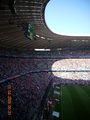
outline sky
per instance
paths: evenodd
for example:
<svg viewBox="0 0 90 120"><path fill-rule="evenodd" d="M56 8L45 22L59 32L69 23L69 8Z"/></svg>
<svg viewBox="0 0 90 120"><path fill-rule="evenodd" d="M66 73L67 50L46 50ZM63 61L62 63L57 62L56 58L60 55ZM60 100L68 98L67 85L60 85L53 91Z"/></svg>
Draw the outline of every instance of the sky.
<svg viewBox="0 0 90 120"><path fill-rule="evenodd" d="M62 35L75 36L90 36L90 0L50 0L46 7L45 12L45 20L48 27L52 32Z"/></svg>

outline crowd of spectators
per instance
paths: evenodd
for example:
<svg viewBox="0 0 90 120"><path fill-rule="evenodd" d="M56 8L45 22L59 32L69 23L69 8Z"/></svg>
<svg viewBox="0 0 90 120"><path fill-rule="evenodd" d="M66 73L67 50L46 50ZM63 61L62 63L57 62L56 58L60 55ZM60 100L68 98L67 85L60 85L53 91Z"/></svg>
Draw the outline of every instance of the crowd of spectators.
<svg viewBox="0 0 90 120"><path fill-rule="evenodd" d="M0 80L7 79L9 77L17 75L24 74L30 72L35 72L47 70L48 66L48 64L46 60L43 60L39 59L41 60L37 59L31 59L27 58L29 59L17 58L13 58L7 57L9 58L0 58Z"/></svg>
<svg viewBox="0 0 90 120"><path fill-rule="evenodd" d="M4 83L4 85L0 85L0 120L2 120L6 119L7 115L7 87Z"/></svg>
<svg viewBox="0 0 90 120"><path fill-rule="evenodd" d="M4 81L4 83L2 83L2 89L1 93L3 94L5 88L6 86L6 93L7 91L7 84L11 84L12 84L12 117L14 117L16 119L32 119L37 111L43 96L44 95L48 85L51 79L51 74L48 74L48 72L41 72L44 70L48 67L45 60L34 59L30 59L12 58L6 58L2 57L1 59L0 57L0 64L0 81L4 80L5 79L7 83L6 85ZM6 112L2 114L2 115L6 116L7 112ZM4 96L6 99L7 101L7 96L8 95ZM8 102L6 101L5 101L6 104ZM9 78L13 78L9 80ZM3 105L2 109L4 107ZM2 96L1 99L2 101ZM6 109L5 111L7 111Z"/></svg>
<svg viewBox="0 0 90 120"><path fill-rule="evenodd" d="M21 118L25 119L26 118L28 120L28 119L32 119L37 112L39 106L43 96L49 83L49 79L47 75L44 76L46 76L44 80L42 76L43 73L36 73L34 74L28 74L19 78L17 78L14 80L13 81L13 106L12 104L13 108L13 113L16 118L23 119ZM21 115L22 117L19 116ZM23 114L24 113L26 114Z"/></svg>
<svg viewBox="0 0 90 120"><path fill-rule="evenodd" d="M19 51L16 49L12 51L8 49L4 50L2 50L4 49L0 50L0 56L5 56L9 57L7 56L14 57L22 57L29 58L27 57L31 58L29 57L42 58L51 58L49 59L54 58L85 58L90 57L90 52L87 50L83 50L85 51L81 50L74 51L66 50L58 50L44 51L33 51L35 50L23 52Z"/></svg>
<svg viewBox="0 0 90 120"><path fill-rule="evenodd" d="M90 80L81 80L83 79L75 80L70 79L72 80L68 79L63 79L54 77L54 83L56 84L69 85L82 85L86 86L90 85Z"/></svg>
<svg viewBox="0 0 90 120"><path fill-rule="evenodd" d="M44 95L50 81L50 75L49 75L46 73L30 73L32 74L27 74L20 77L18 77L14 79L13 79L9 82L7 83L9 84L11 84L12 88L12 116L13 117L17 120L19 119L20 120L24 120L24 119L28 120L32 119L37 112L38 110L38 106L39 108L43 95ZM2 97L1 95L1 100L2 100L4 96L4 101L4 103L2 102L2 107L3 110L2 110L0 110L0 113L5 116L7 115L7 111L7 109L5 110L8 106L6 103L7 103L7 85L8 84L4 85L6 84L2 84L3 88L2 86L0 93L2 93L3 96ZM6 113L2 113L2 112L4 110L5 112ZM4 94L5 91L6 94L6 95L5 95ZM6 105L6 107L5 107L5 103ZM43 77L44 75L44 79ZM0 104L1 102L0 100Z"/></svg>
<svg viewBox="0 0 90 120"><path fill-rule="evenodd" d="M45 58L40 56L40 59L36 57L31 57L27 55L27 58L26 55L22 57L18 55L13 55L13 57L11 57L9 53L6 58L3 54L1 54L0 61L0 81L4 80L5 79L4 83L0 84L0 105L3 107L0 107L0 119L3 120L2 118L6 119L4 117L7 113L7 85L10 84L11 84L12 88L12 117L13 117L17 120L25 120L23 119L30 120L30 119L32 120L34 116L37 112L40 105L42 99L49 84L50 80L54 80L52 81L56 83L54 84L72 85L89 85L90 83L90 81L88 80L77 80L63 79L59 77L54 76L54 75L51 70L52 66L53 63L59 59L51 59Z"/></svg>

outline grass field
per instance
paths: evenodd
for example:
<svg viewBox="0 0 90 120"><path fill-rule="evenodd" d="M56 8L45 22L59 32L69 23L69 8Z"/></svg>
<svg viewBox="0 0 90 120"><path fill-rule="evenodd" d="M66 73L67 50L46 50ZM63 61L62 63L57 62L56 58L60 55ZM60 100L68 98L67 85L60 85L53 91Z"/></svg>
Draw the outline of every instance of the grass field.
<svg viewBox="0 0 90 120"><path fill-rule="evenodd" d="M70 86L66 85L68 86L61 86L60 89L57 90L56 88L56 90L60 92L59 98L60 102L56 104L55 108L55 112L56 111L60 112L60 118L56 119L55 117L55 120L90 120L90 86Z"/></svg>

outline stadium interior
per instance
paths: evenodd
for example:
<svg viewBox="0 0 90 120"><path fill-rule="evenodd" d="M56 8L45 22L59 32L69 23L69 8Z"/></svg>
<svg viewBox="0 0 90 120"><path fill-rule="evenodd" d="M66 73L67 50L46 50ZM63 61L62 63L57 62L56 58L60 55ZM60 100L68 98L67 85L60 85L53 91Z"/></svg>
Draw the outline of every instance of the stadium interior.
<svg viewBox="0 0 90 120"><path fill-rule="evenodd" d="M0 0L0 120L8 120L6 119L15 120L73 120L81 120L90 119L90 60L90 36L71 36L59 35L52 32L48 27L45 21L45 8L50 0Z"/></svg>

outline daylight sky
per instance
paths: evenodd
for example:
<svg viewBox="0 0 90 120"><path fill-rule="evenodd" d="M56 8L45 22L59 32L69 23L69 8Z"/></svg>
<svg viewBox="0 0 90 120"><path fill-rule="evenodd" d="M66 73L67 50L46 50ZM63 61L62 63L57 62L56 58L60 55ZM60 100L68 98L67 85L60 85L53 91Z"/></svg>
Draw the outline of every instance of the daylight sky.
<svg viewBox="0 0 90 120"><path fill-rule="evenodd" d="M90 0L50 0L50 1L47 5L45 11L45 19L46 23L50 30L54 32L54 33L63 34L61 35L77 36L90 36Z"/></svg>

